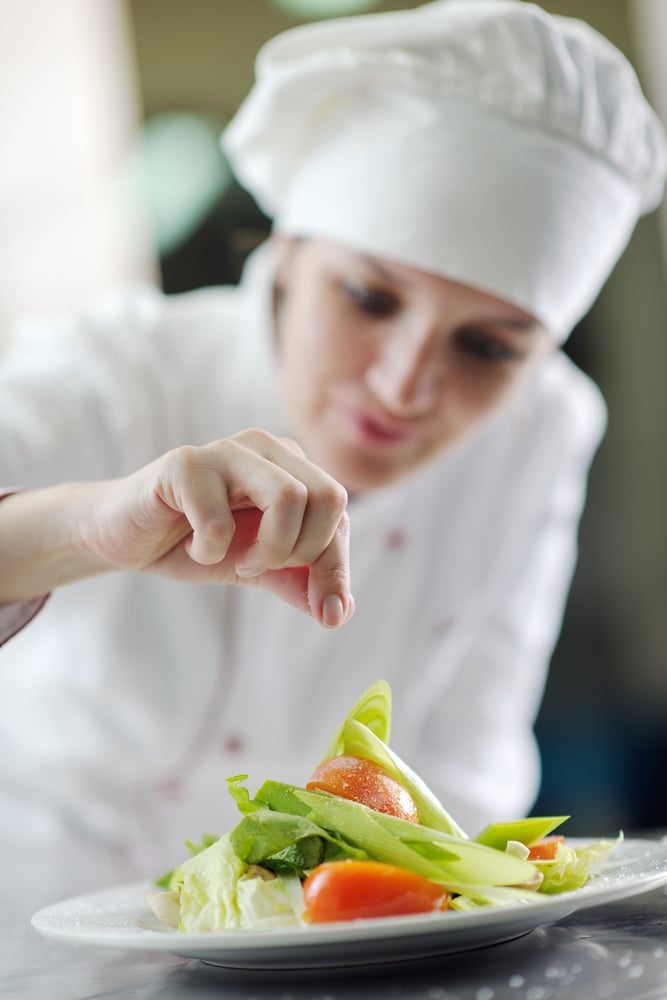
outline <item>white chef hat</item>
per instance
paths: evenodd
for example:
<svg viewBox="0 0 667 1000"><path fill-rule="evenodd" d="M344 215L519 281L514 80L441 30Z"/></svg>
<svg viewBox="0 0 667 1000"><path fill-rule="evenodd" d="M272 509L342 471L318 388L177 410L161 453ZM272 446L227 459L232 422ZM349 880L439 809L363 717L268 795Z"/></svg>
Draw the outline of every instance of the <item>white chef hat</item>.
<svg viewBox="0 0 667 1000"><path fill-rule="evenodd" d="M344 18L301 26L277 36L258 53L255 86L222 137L223 147L236 174L281 233L323 237L477 287L526 309L561 341L589 308L626 245L639 216L655 208L662 198L667 159L664 129L643 96L634 69L614 46L583 22L549 14L525 0L438 0L410 10Z"/></svg>

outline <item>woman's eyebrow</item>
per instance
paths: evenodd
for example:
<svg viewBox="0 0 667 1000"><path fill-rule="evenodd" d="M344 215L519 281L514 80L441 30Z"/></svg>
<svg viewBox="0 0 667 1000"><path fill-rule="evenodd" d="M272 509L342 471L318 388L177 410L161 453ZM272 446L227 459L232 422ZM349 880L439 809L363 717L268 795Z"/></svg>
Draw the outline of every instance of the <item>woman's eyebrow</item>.
<svg viewBox="0 0 667 1000"><path fill-rule="evenodd" d="M540 327L539 321L527 315L526 317L494 317L481 321L483 325L505 328L522 333L528 333ZM390 265L386 265L381 261L370 255L357 252L356 256L358 260L376 272L379 276L400 286L409 286L409 279L394 272Z"/></svg>
<svg viewBox="0 0 667 1000"><path fill-rule="evenodd" d="M409 284L409 281L401 275L395 273L391 266L386 265L374 257L359 252L357 255L358 260L372 269L381 277L396 284L405 286Z"/></svg>
<svg viewBox="0 0 667 1000"><path fill-rule="evenodd" d="M487 325L502 327L521 332L531 332L540 326L538 321L531 318L498 318L485 321Z"/></svg>

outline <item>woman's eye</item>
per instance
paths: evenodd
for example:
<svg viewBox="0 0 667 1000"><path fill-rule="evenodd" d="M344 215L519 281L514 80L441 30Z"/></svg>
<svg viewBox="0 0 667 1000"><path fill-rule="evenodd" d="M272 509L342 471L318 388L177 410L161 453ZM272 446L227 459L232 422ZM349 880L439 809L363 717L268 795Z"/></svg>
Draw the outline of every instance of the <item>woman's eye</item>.
<svg viewBox="0 0 667 1000"><path fill-rule="evenodd" d="M398 299L390 293L351 283L343 282L343 289L348 297L359 310L369 315L382 318L390 316L395 313L399 305Z"/></svg>
<svg viewBox="0 0 667 1000"><path fill-rule="evenodd" d="M486 331L471 328L459 331L456 341L460 349L477 360L491 363L516 361L521 359L523 354L517 347L501 338Z"/></svg>

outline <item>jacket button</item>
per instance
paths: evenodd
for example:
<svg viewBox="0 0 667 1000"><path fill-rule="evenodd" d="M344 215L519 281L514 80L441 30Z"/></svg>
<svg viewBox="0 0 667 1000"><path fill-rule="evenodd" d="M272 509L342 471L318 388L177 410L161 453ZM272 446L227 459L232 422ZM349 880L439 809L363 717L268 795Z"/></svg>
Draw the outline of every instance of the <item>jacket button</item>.
<svg viewBox="0 0 667 1000"><path fill-rule="evenodd" d="M405 546L407 539L405 531L402 528L398 527L388 533L385 540L388 549L393 550L399 550Z"/></svg>
<svg viewBox="0 0 667 1000"><path fill-rule="evenodd" d="M227 737L222 741L221 752L229 754L236 754L242 752L244 749L244 741L237 735L232 735Z"/></svg>
<svg viewBox="0 0 667 1000"><path fill-rule="evenodd" d="M157 793L168 800L177 800L182 797L183 791L183 783L181 779L175 776L165 778L159 782L156 788Z"/></svg>

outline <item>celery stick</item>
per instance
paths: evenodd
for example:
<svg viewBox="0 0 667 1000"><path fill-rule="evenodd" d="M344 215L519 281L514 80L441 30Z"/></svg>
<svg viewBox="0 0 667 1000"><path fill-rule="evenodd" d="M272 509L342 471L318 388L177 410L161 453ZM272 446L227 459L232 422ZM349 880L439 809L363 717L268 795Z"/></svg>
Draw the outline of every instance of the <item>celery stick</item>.
<svg viewBox="0 0 667 1000"><path fill-rule="evenodd" d="M549 817L533 817L492 824L487 827L475 838L476 842L500 850L505 850L508 841L513 840L530 846L547 836L570 817L566 816L553 816Z"/></svg>

